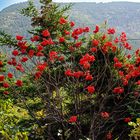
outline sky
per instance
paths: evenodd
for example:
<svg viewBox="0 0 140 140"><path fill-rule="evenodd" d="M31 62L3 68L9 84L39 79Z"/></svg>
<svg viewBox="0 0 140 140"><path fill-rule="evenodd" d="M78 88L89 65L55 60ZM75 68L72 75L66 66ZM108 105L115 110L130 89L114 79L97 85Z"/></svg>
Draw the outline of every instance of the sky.
<svg viewBox="0 0 140 140"><path fill-rule="evenodd" d="M26 1L28 0L0 0L0 10L2 10L2 9L7 7L13 4Z"/></svg>
<svg viewBox="0 0 140 140"><path fill-rule="evenodd" d="M140 0L52 0L55 2L105 2L120 1L127 1L136 2L140 2ZM28 0L0 0L0 10L1 10L13 4L26 1Z"/></svg>

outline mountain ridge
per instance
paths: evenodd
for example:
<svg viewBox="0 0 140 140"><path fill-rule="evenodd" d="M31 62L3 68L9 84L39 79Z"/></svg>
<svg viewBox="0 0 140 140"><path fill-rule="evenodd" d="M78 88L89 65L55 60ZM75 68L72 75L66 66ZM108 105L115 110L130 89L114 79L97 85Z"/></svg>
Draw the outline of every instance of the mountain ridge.
<svg viewBox="0 0 140 140"><path fill-rule="evenodd" d="M75 21L77 25L83 26L87 26L94 27L96 23L97 24L101 24L106 20L107 20L110 27L116 27L119 32L124 31L129 35L129 38L135 38L139 39L140 37L140 3L128 2L119 2L99 3L86 3L82 2L80 3L74 3L74 4L71 10L69 11L70 19L71 20ZM0 12L0 29L1 29L13 35L20 34L25 36L29 36L27 32L25 31L31 28L30 23L30 19L19 14L18 10L27 6L27 2L22 2L18 4L14 4L4 9ZM39 3L38 0L35 0L35 5L39 7ZM140 40L135 43L139 42L140 45ZM69 4L67 3L62 3L65 4Z"/></svg>

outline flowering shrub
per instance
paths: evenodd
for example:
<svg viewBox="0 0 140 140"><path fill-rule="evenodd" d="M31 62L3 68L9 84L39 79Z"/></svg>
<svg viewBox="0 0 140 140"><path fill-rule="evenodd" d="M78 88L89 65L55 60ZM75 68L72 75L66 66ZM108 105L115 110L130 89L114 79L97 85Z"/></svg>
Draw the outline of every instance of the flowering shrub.
<svg viewBox="0 0 140 140"><path fill-rule="evenodd" d="M29 41L24 37L18 34L13 41L13 45L14 49L11 53L11 57L8 57L7 64L14 68L19 73L23 76L21 78L17 77L11 72L5 73L0 75L0 83L4 93L11 95L13 93L15 98L20 96L39 97L42 103L43 113L42 117L37 117L29 110L30 113L41 129L43 126L42 138L59 139L97 139L107 139L109 140L117 138L122 139L127 139L127 135L131 128L126 124L135 118L139 112L139 102L140 98L139 94L140 90L140 51L139 49L135 51L134 55L129 54L129 52L133 47L128 43L126 35L123 31L120 36L115 35L116 31L114 28L102 29L100 26L96 25L94 30L92 30L88 27L75 27L75 24L72 20L71 23L63 13L69 8L67 7L60 9L57 5L53 4L48 1L42 1L43 5L40 13L36 16L32 15L32 24L34 28L31 32L32 36ZM1 40L2 46L7 44ZM26 65L30 62L31 65Z"/></svg>

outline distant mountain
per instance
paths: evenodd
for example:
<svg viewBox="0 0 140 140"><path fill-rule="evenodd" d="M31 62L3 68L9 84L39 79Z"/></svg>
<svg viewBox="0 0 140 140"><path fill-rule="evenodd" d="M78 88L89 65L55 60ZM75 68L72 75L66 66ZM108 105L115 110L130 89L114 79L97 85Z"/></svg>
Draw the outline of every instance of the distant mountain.
<svg viewBox="0 0 140 140"><path fill-rule="evenodd" d="M69 13L70 17L71 20L76 21L77 25L94 27L93 26L96 24L102 24L106 19L108 22L109 26L114 27L115 27L120 31L125 31L129 36L129 38L136 38L140 39L140 3L124 2L112 2L110 3L75 3ZM6 8L0 12L0 29L2 29L13 35L18 34L16 33L23 35L27 35L29 34L25 31L31 28L30 25L30 19L26 17L21 16L18 12L18 10L22 8L27 6L27 2L22 2L24 3L15 4L10 6ZM35 0L35 4L39 7L39 4L37 0ZM137 47L139 47L140 41L136 42Z"/></svg>

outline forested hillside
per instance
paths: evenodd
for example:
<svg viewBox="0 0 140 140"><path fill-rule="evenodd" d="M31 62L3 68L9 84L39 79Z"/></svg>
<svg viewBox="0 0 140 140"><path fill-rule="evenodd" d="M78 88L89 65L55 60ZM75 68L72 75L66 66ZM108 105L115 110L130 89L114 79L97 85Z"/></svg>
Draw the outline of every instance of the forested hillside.
<svg viewBox="0 0 140 140"><path fill-rule="evenodd" d="M76 21L77 25L83 25L83 26L87 25L91 27L95 24L102 24L106 19L108 22L109 26L111 26L115 27L120 31L125 31L129 36L129 38L134 38L139 39L140 37L140 13L139 15L140 9L140 3L122 2L114 2L110 3L75 3L72 8L70 12L69 12L71 20L72 20ZM30 27L30 21L31 20L26 17L21 16L18 11L20 9L26 6L28 2L24 2L24 3L15 4L6 8L0 12L0 29L2 29L14 35L18 33L19 34L26 35L27 37L28 33L26 32L26 28L28 30ZM39 7L40 6L37 0L35 0L35 4ZM138 43L134 45L137 45L140 43L140 41L136 40L136 41L132 43Z"/></svg>

